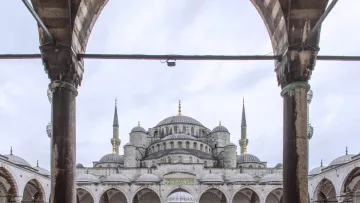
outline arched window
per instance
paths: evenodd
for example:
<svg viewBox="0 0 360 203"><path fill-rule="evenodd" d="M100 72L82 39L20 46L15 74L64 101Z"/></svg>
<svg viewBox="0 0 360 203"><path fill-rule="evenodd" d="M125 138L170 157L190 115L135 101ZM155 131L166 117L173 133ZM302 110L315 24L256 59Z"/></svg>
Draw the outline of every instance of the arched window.
<svg viewBox="0 0 360 203"><path fill-rule="evenodd" d="M163 150L166 150L166 143L164 141L163 146Z"/></svg>
<svg viewBox="0 0 360 203"><path fill-rule="evenodd" d="M152 147L152 153L156 152L155 151L155 149L153 145Z"/></svg>
<svg viewBox="0 0 360 203"><path fill-rule="evenodd" d="M157 151L160 151L160 144L157 144Z"/></svg>
<svg viewBox="0 0 360 203"><path fill-rule="evenodd" d="M193 159L190 155L189 159L189 163L192 163L193 161Z"/></svg>
<svg viewBox="0 0 360 203"><path fill-rule="evenodd" d="M183 148L182 143L181 141L178 141L178 147L179 149Z"/></svg>
<svg viewBox="0 0 360 203"><path fill-rule="evenodd" d="M165 129L165 134L168 135L169 133L169 128L167 126Z"/></svg>
<svg viewBox="0 0 360 203"><path fill-rule="evenodd" d="M183 134L186 134L186 126L183 126Z"/></svg>
<svg viewBox="0 0 360 203"><path fill-rule="evenodd" d="M190 142L188 140L186 143L186 149L189 149L190 147Z"/></svg>
<svg viewBox="0 0 360 203"><path fill-rule="evenodd" d="M178 163L182 163L182 156L178 156Z"/></svg>
<svg viewBox="0 0 360 203"><path fill-rule="evenodd" d="M204 161L204 167L207 167L207 161Z"/></svg>
<svg viewBox="0 0 360 203"><path fill-rule="evenodd" d="M172 128L170 128L169 136L170 135L172 135Z"/></svg>
<svg viewBox="0 0 360 203"><path fill-rule="evenodd" d="M208 150L208 147L206 145L205 147L205 152L209 151Z"/></svg>
<svg viewBox="0 0 360 203"><path fill-rule="evenodd" d="M168 163L171 163L171 157L169 155L168 159Z"/></svg>
<svg viewBox="0 0 360 203"><path fill-rule="evenodd" d="M211 153L211 148L209 146L209 153Z"/></svg>
<svg viewBox="0 0 360 203"><path fill-rule="evenodd" d="M194 127L191 127L191 135L194 135Z"/></svg>
<svg viewBox="0 0 360 203"><path fill-rule="evenodd" d="M152 161L152 166L155 167L156 167L156 162L154 161Z"/></svg>
<svg viewBox="0 0 360 203"><path fill-rule="evenodd" d="M200 163L199 160L200 159L197 159L197 163Z"/></svg>
<svg viewBox="0 0 360 203"><path fill-rule="evenodd" d="M177 134L178 133L178 129L177 126L174 126L174 133Z"/></svg>
<svg viewBox="0 0 360 203"><path fill-rule="evenodd" d="M203 151L203 144L200 144L200 151Z"/></svg>
<svg viewBox="0 0 360 203"><path fill-rule="evenodd" d="M193 149L197 150L197 143L195 141L193 144Z"/></svg>
<svg viewBox="0 0 360 203"><path fill-rule="evenodd" d="M174 142L170 142L171 149L174 149Z"/></svg>

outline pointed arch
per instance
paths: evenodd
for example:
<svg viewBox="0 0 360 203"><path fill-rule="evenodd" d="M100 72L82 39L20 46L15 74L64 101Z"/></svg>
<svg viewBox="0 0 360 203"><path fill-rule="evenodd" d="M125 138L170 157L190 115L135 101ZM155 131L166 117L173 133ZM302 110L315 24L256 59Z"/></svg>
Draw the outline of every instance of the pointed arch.
<svg viewBox="0 0 360 203"><path fill-rule="evenodd" d="M24 189L22 197L22 202L33 202L31 201L40 202L46 202L45 196L45 192L42 185L41 184L37 179L32 179L28 181L25 186Z"/></svg>
<svg viewBox="0 0 360 203"><path fill-rule="evenodd" d="M198 203L229 203L228 197L227 197L225 192L223 191L218 187L210 187L212 188L208 188L201 192L198 198Z"/></svg>
<svg viewBox="0 0 360 203"><path fill-rule="evenodd" d="M10 169L6 167L6 168L1 166L0 169L0 181L2 184L3 191L5 187L5 191L2 192L3 194L4 192L7 197L7 201L11 201L15 199L13 198L20 196L19 193L18 188L18 184L12 174Z"/></svg>
<svg viewBox="0 0 360 203"><path fill-rule="evenodd" d="M283 199L282 201L283 195L283 189L281 188L277 188L270 191L270 192L266 197L265 203L283 203Z"/></svg>
<svg viewBox="0 0 360 203"><path fill-rule="evenodd" d="M93 196L88 190L84 188L79 187L76 189L77 199L77 203L96 203L94 202L94 198Z"/></svg>
<svg viewBox="0 0 360 203"><path fill-rule="evenodd" d="M100 203L127 203L128 201L126 196L124 192L115 187L110 187L112 188L106 188L105 191L103 191L100 197Z"/></svg>
<svg viewBox="0 0 360 203"><path fill-rule="evenodd" d="M138 189L132 198L132 203L144 203L161 202L160 197L160 195L152 189L147 187L143 187Z"/></svg>
<svg viewBox="0 0 360 203"><path fill-rule="evenodd" d="M355 199L356 196L356 199L356 200L353 201L358 201L357 199L359 199L360 199L360 167L356 167L351 170L351 171L347 173L344 179L341 184L342 184L341 187L340 195L343 196L345 201L348 200Z"/></svg>
<svg viewBox="0 0 360 203"><path fill-rule="evenodd" d="M257 192L254 188L248 187L242 187L244 188L240 188L236 193L235 192L231 200L231 202L236 202L253 203L260 203L260 197L258 194L258 190Z"/></svg>
<svg viewBox="0 0 360 203"><path fill-rule="evenodd" d="M336 190L334 185L333 182L326 178L323 178L318 184L315 189L313 197L313 201L320 202L338 202L338 200L336 194Z"/></svg>

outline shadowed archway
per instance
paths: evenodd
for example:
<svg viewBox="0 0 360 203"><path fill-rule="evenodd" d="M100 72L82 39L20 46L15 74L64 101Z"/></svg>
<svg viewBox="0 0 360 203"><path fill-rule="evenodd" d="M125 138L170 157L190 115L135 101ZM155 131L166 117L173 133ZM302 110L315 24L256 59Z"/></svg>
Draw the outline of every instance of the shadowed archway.
<svg viewBox="0 0 360 203"><path fill-rule="evenodd" d="M315 202L324 203L334 203L338 202L334 185L330 180L325 178L326 179L321 180L317 186L315 190L314 199Z"/></svg>
<svg viewBox="0 0 360 203"><path fill-rule="evenodd" d="M232 202L235 203L260 203L260 199L257 193L251 189L249 188L244 188L240 190L234 195Z"/></svg>
<svg viewBox="0 0 360 203"><path fill-rule="evenodd" d="M127 199L125 195L119 190L115 188L112 188L106 191L102 194L100 199L100 203L127 203Z"/></svg>
<svg viewBox="0 0 360 203"><path fill-rule="evenodd" d="M38 180L34 179L33 179L29 181L28 181L24 188L22 200L23 203L32 202L32 203L45 202L45 195L44 190L41 184Z"/></svg>
<svg viewBox="0 0 360 203"><path fill-rule="evenodd" d="M202 193L199 199L199 203L227 203L227 201L226 197L223 192L218 189L214 188L211 188Z"/></svg>
<svg viewBox="0 0 360 203"><path fill-rule="evenodd" d="M152 190L148 188L144 188L137 192L133 198L132 202L135 203L161 203L160 198L157 193L156 193Z"/></svg>
<svg viewBox="0 0 360 203"><path fill-rule="evenodd" d="M91 194L86 190L82 188L78 188L77 191L77 203L94 203L94 200Z"/></svg>
<svg viewBox="0 0 360 203"><path fill-rule="evenodd" d="M13 176L12 175L8 170L2 167L0 167L0 203L6 203L10 201L14 201L15 199L15 197L19 196L17 184L16 183Z"/></svg>
<svg viewBox="0 0 360 203"><path fill-rule="evenodd" d="M265 203L283 203L283 190L282 188L278 188L273 190L267 195Z"/></svg>
<svg viewBox="0 0 360 203"><path fill-rule="evenodd" d="M360 167L357 167L350 171L350 172L346 177L342 185L342 188L341 193L344 198L344 202L359 203L360 203Z"/></svg>

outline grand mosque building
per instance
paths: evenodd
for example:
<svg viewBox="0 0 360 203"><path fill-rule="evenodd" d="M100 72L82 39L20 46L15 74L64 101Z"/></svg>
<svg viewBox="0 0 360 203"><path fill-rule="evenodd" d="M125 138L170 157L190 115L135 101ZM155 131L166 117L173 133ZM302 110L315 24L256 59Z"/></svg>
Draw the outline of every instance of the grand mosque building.
<svg viewBox="0 0 360 203"><path fill-rule="evenodd" d="M230 142L230 131L220 123L215 128L208 128L196 119L182 114L180 102L177 115L171 116L162 120L155 126L146 130L139 124L131 129L129 135L129 142L124 145L124 155L118 153L121 143L119 136L119 127L116 104L113 122L113 134L111 140L112 153L104 155L98 161L94 161L92 167L77 164L77 202L82 203L218 203L282 203L282 163L275 166L269 166L255 155L247 153L248 138L245 108L243 103L241 126L241 135L231 135L239 137L239 145L241 153L237 155L237 145ZM309 171L309 202L347 202L360 203L360 154L348 154L347 149L345 154L336 158L326 166L322 164L318 167ZM49 202L51 181L49 171L39 166L32 166L24 159L11 152L7 155L0 155L0 203L11 202Z"/></svg>

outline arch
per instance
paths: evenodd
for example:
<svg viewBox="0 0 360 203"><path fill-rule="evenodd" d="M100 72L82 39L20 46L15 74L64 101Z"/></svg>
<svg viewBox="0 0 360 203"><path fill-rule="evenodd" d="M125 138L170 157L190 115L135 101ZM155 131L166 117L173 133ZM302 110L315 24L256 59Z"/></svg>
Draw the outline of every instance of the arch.
<svg viewBox="0 0 360 203"><path fill-rule="evenodd" d="M341 183L341 188L340 195L345 198L343 199L346 200L344 201L353 199L354 202L360 202L360 167L354 167L356 168L352 168L350 172L347 173L344 179Z"/></svg>
<svg viewBox="0 0 360 203"><path fill-rule="evenodd" d="M94 202L94 198L93 195L89 192L90 191L84 188L79 188L79 186L76 190L77 198L77 203L96 203Z"/></svg>
<svg viewBox="0 0 360 203"><path fill-rule="evenodd" d="M166 196L167 197L173 193L180 191L186 192L192 195L193 197L194 195L187 187L183 186L175 186L173 187L169 190L169 191Z"/></svg>
<svg viewBox="0 0 360 203"><path fill-rule="evenodd" d="M18 189L18 185L14 177L11 172L12 172L8 167L2 166L0 168L0 182L1 184L1 179L4 179L2 180L6 182L4 183L9 185L9 188L6 188L6 191L4 191L4 193L6 192L7 197L8 195L8 201L14 200L14 198L20 196L19 193Z"/></svg>
<svg viewBox="0 0 360 203"><path fill-rule="evenodd" d="M194 142L193 145L193 149L197 150L197 142Z"/></svg>
<svg viewBox="0 0 360 203"><path fill-rule="evenodd" d="M160 151L160 144L157 144L157 152Z"/></svg>
<svg viewBox="0 0 360 203"><path fill-rule="evenodd" d="M160 197L160 195L152 189L147 187L142 187L138 189L132 198L132 203L146 203L161 202Z"/></svg>
<svg viewBox="0 0 360 203"><path fill-rule="evenodd" d="M186 141L186 149L190 149L190 142L188 141Z"/></svg>
<svg viewBox="0 0 360 203"><path fill-rule="evenodd" d="M277 188L272 190L266 195L266 198L265 203L283 203L283 198L282 200L283 194L283 189L281 188Z"/></svg>
<svg viewBox="0 0 360 203"><path fill-rule="evenodd" d="M226 195L226 193L218 187L210 187L201 192L198 198L198 203L229 203L228 198Z"/></svg>
<svg viewBox="0 0 360 203"><path fill-rule="evenodd" d="M174 142L172 140L170 143L170 148L173 149L174 149Z"/></svg>
<svg viewBox="0 0 360 203"><path fill-rule="evenodd" d="M325 203L330 201L331 202L338 202L336 195L336 190L334 185L329 179L323 178L318 184L315 189L313 197L313 201L319 202L323 202Z"/></svg>
<svg viewBox="0 0 360 203"><path fill-rule="evenodd" d="M203 151L203 144L200 144L200 151Z"/></svg>
<svg viewBox="0 0 360 203"><path fill-rule="evenodd" d="M182 149L183 148L182 141L178 141L177 146L178 144L178 149Z"/></svg>
<svg viewBox="0 0 360 203"><path fill-rule="evenodd" d="M166 142L164 142L163 145L163 150L166 150Z"/></svg>
<svg viewBox="0 0 360 203"><path fill-rule="evenodd" d="M101 194L99 203L127 203L128 201L128 200L124 192L118 188L114 187L110 187L112 188L106 188Z"/></svg>
<svg viewBox="0 0 360 203"><path fill-rule="evenodd" d="M246 186L241 188L235 192L231 199L231 202L236 202L253 203L260 203L260 196L257 194L260 194L258 190L257 192L253 187Z"/></svg>
<svg viewBox="0 0 360 203"><path fill-rule="evenodd" d="M30 179L25 185L23 193L22 202L29 202L33 201L38 202L44 202L46 201L45 196L45 192L42 186L38 180L36 179Z"/></svg>

